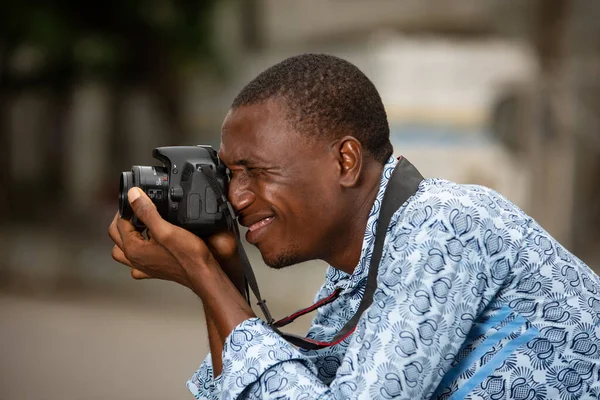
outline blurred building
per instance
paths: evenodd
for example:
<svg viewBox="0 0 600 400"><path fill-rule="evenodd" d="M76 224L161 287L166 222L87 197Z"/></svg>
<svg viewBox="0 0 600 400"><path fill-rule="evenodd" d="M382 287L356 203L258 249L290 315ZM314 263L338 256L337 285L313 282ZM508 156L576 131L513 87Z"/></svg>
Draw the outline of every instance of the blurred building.
<svg viewBox="0 0 600 400"><path fill-rule="evenodd" d="M600 239L600 82L600 27L596 22L600 16L600 3L586 0L528 1L471 0L458 2L409 0L397 1L314 0L299 2L291 0L258 0L250 2L222 2L223 15L220 41L237 73L226 87L208 97L204 106L216 120L190 118L190 123L207 132L218 129L221 114L216 109L226 109L229 102L246 82L265 68L288 56L304 52L324 52L338 55L355 63L371 78L380 90L387 109L396 150L411 158L428 176L438 176L464 183L477 183L493 187L521 206L566 246L590 261L600 259L595 245Z"/></svg>
<svg viewBox="0 0 600 400"><path fill-rule="evenodd" d="M600 227L599 45L600 33L595 17L600 13L599 2L582 0L538 1L465 0L451 3L441 0L373 1L341 0L224 0L217 3L212 17L214 41L220 58L220 68L206 68L201 64L172 90L179 112L167 113L161 95L145 84L128 85L116 92L97 80L74 83L66 100L57 99L40 90L20 92L3 101L5 187L10 188L0 205L10 223L55 226L68 236L81 230L98 236L100 223L115 208L118 173L134 164L155 164L150 155L153 147L169 144L209 143L218 146L220 124L233 98L245 83L267 67L291 55L306 52L324 52L340 56L357 64L378 86L388 112L395 149L414 161L425 174L466 183L484 184L498 190L526 210L566 246L585 258L596 250ZM37 58L25 47L7 64L26 70ZM79 227L65 222L77 217Z"/></svg>

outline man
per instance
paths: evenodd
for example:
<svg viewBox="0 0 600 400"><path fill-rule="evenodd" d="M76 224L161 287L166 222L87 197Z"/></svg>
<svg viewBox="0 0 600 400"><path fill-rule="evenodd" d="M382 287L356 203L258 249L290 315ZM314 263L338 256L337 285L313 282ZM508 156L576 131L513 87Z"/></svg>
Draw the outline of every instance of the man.
<svg viewBox="0 0 600 400"><path fill-rule="evenodd" d="M600 391L600 278L512 203L490 189L425 178L416 191L395 213L388 227L372 305L362 315L354 332L333 346L318 350L298 350L256 317L240 293L244 279L235 256L235 243L229 233L203 240L161 219L149 199L136 187L128 193L133 209L152 234L148 242L126 220L116 218L109 230L114 243L113 258L132 268L133 278L159 278L175 281L192 289L204 303L211 353L187 385L196 398L293 399L419 399L423 398L560 399L598 398ZM339 291L339 297L319 309L309 333L309 338L329 342L355 312L364 292L383 195L395 166L385 110L375 86L354 65L332 56L308 54L290 58L266 70L246 86L236 98L223 124L219 156L233 173L228 196L243 225L248 227L247 240L258 247L266 263L275 269L319 258L331 264L317 300Z"/></svg>

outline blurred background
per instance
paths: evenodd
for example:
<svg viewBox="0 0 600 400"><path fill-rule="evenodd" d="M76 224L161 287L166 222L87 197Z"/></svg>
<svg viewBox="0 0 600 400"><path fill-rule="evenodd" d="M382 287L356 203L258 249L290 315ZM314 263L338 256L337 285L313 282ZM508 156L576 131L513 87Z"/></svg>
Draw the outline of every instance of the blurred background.
<svg viewBox="0 0 600 400"><path fill-rule="evenodd" d="M256 74L286 57L305 52L324 52L344 57L361 68L378 86L387 109L396 153L408 157L425 175L493 187L524 209L562 243L597 271L600 266L600 4L597 0L241 0L123 0L75 2L64 0L4 0L0 6L0 215L0 400L190 398L184 384L200 363L208 349L200 302L190 292L171 283L130 280L128 269L111 260L107 228L116 210L119 173L134 164L156 165L150 150L163 145L219 144L220 125L235 94ZM282 271L268 271L255 249L247 246L265 296L277 317L309 304L323 278L324 264L315 262ZM297 322L292 331L303 334L311 318Z"/></svg>

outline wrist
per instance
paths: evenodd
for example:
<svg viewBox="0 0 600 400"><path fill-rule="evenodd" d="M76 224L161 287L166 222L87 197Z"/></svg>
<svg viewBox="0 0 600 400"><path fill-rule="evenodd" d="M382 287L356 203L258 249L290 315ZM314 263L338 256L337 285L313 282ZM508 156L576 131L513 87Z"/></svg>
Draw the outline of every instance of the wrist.
<svg viewBox="0 0 600 400"><path fill-rule="evenodd" d="M205 261L197 262L192 265L183 266L183 268L187 277L188 287L193 291L199 295L198 291L207 283L215 279L214 274L211 274L211 270L214 270L215 266L218 268L217 262L213 260L211 261Z"/></svg>
<svg viewBox="0 0 600 400"><path fill-rule="evenodd" d="M195 293L202 298L201 292L205 291L211 285L224 280L229 281L241 295L245 297L245 277L243 271L239 270L234 273L226 273L215 259L213 258L208 261L196 263L192 266L184 267L185 274L187 275L187 286Z"/></svg>
<svg viewBox="0 0 600 400"><path fill-rule="evenodd" d="M228 259L227 261L219 261L218 263L219 267L223 272L229 279L238 290L241 294L245 295L245 275L242 264L237 256Z"/></svg>

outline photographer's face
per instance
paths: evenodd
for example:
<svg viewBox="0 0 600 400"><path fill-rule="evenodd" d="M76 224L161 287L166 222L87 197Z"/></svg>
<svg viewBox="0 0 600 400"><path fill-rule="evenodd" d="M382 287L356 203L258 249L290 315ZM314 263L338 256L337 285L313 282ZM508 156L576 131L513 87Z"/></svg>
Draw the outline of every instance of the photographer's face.
<svg viewBox="0 0 600 400"><path fill-rule="evenodd" d="M285 106L274 100L242 107L230 111L226 117L222 129L222 139L219 156L233 173L229 189L229 200L237 213L241 224L248 227L247 240L258 247L266 264L278 268L312 259L323 258L328 250L328 243L336 233L337 227L336 220L341 215L334 205L342 190L336 180L337 162L327 141L309 139L293 129L287 121Z"/></svg>

